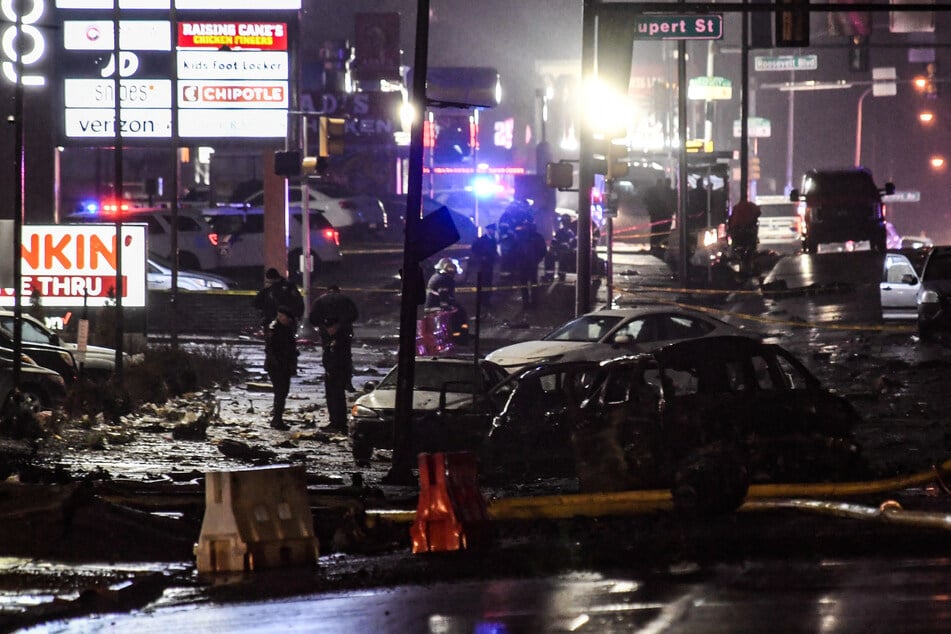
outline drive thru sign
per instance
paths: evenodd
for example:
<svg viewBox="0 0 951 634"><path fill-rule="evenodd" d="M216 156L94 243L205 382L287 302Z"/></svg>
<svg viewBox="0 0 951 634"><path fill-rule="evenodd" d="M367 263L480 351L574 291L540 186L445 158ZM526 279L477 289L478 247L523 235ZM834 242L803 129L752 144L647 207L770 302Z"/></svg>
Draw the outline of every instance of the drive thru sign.
<svg viewBox="0 0 951 634"><path fill-rule="evenodd" d="M716 14L670 15L639 15L635 18L634 31L634 39L662 40L671 39L677 40L696 39L710 40L722 38L723 30L722 15Z"/></svg>

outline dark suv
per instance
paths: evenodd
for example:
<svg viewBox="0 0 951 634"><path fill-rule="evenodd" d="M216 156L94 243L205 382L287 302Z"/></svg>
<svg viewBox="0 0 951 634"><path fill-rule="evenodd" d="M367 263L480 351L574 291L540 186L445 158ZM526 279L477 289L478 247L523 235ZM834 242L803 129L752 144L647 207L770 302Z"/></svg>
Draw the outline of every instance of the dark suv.
<svg viewBox="0 0 951 634"><path fill-rule="evenodd" d="M868 241L871 249L884 253L887 246L885 207L882 201L882 194L894 194L895 185L889 181L882 190L876 186L870 171L864 168L855 168L810 170L803 178L801 190L794 189L790 193L790 199L800 204L799 208L802 250L806 253L816 253L820 244L826 243L856 241Z"/></svg>

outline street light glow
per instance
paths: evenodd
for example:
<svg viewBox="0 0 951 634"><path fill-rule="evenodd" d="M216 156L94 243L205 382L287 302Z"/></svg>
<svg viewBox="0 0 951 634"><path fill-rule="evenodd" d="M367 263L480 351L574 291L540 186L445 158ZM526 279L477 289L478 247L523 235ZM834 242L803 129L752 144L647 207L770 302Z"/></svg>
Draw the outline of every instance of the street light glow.
<svg viewBox="0 0 951 634"><path fill-rule="evenodd" d="M594 79L585 92L585 112L593 132L598 135L608 138L626 137L633 108L632 104L626 95L622 95L605 84Z"/></svg>
<svg viewBox="0 0 951 634"><path fill-rule="evenodd" d="M941 156L936 155L931 157L930 162L932 168L937 170L943 169L945 165L945 159Z"/></svg>
<svg viewBox="0 0 951 634"><path fill-rule="evenodd" d="M929 111L923 111L918 114L919 122L926 124L930 124L934 121L935 117L933 112Z"/></svg>

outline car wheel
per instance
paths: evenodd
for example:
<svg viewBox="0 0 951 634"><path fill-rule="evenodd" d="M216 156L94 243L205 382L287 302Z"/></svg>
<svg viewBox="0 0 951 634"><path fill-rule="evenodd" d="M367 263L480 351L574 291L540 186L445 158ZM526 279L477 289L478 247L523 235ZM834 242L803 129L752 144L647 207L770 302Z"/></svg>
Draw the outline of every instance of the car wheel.
<svg viewBox="0 0 951 634"><path fill-rule="evenodd" d="M196 270L201 270L200 262L197 256L189 252L184 252L180 251L178 259L179 267L181 269Z"/></svg>
<svg viewBox="0 0 951 634"><path fill-rule="evenodd" d="M14 415L18 413L28 413L34 415L43 410L45 401L42 394L29 387L21 387L20 391L18 395L11 391L6 400L2 405L3 415Z"/></svg>
<svg viewBox="0 0 951 634"><path fill-rule="evenodd" d="M357 436L352 439L352 456L356 465L361 466L367 466L369 463L373 453L374 448L371 442L365 438Z"/></svg>
<svg viewBox="0 0 951 634"><path fill-rule="evenodd" d="M722 443L715 443L697 449L680 462L675 471L671 488L674 506L678 511L691 515L711 515L735 511L744 502L749 486L749 473L743 453L736 448Z"/></svg>

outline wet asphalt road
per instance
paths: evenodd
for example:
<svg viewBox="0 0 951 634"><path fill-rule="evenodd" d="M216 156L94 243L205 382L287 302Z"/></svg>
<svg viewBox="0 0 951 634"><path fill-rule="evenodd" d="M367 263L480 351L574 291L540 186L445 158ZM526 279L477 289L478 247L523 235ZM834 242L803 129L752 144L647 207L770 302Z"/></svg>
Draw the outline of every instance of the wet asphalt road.
<svg viewBox="0 0 951 634"><path fill-rule="evenodd" d="M244 594L249 603L221 605L191 598L182 604L169 594L145 611L129 615L103 615L56 623L32 631L94 632L107 631L266 631L505 632L615 631L682 632L948 631L951 614L945 589L951 573L940 549L905 550L839 557L819 549L810 557L808 535L803 547L789 552L780 539L769 554L759 552L737 563L693 560L661 567L633 564L619 575L620 560L612 566L597 565L581 546L569 560L570 574L553 574L541 565L533 575L494 579L504 567L486 556L482 579L447 582L410 575L410 586L394 581L381 590L309 593L304 587L290 597L255 601L253 588ZM868 441L903 453L901 434L916 426L935 436L908 464L898 462L895 468L926 465L946 453L944 426L931 417L911 418L901 412L886 416L870 382L892 364L927 366L947 359L947 349L939 344L921 345L907 325L881 324L872 285L878 288L871 253L791 258L779 264L787 289L811 287L814 292L767 297L757 292L711 292L703 302L725 320L757 329L797 353L827 383L855 396L871 420ZM617 269L622 295L659 297L667 301L695 300L697 294L682 292L654 258L626 253ZM219 396L224 420L223 433L278 444L258 414L271 395L235 390ZM291 402L293 433L306 433L321 420L319 411L306 411L321 400L318 363L304 363L306 370L296 381L303 399ZM351 468L346 438L321 441L298 440L290 450L307 453L308 466L331 473L338 464L342 481ZM392 360L392 348L369 343L357 349L358 384L380 376ZM217 470L231 465L212 452L206 456L190 445L177 455L177 466L201 470L210 460ZM375 485L389 466L384 453L375 460L366 478ZM404 552L391 562L393 570L428 566ZM253 370L258 362L256 341L242 347ZM810 523L817 545L826 533L843 530ZM849 280L836 286L833 271L849 270ZM951 511L951 503L930 499L934 509ZM934 394L915 393L906 397L914 401L929 400ZM320 564L330 569L338 564L332 555ZM498 324L489 329L495 336L505 328ZM479 569L470 556L466 570ZM887 397L900 405L902 393ZM172 465L155 465L156 474ZM533 333L515 331L514 339ZM359 559L348 564L360 568Z"/></svg>

